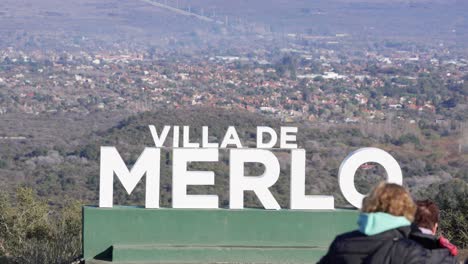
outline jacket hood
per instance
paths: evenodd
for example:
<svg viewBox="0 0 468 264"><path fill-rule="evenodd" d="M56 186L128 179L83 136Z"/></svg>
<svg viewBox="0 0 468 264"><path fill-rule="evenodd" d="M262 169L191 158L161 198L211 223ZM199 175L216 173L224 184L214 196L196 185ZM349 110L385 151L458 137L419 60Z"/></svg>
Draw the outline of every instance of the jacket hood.
<svg viewBox="0 0 468 264"><path fill-rule="evenodd" d="M409 220L403 216L395 216L387 213L379 212L374 213L361 213L358 220L359 231L365 235L370 236L378 234L389 230L411 225Z"/></svg>

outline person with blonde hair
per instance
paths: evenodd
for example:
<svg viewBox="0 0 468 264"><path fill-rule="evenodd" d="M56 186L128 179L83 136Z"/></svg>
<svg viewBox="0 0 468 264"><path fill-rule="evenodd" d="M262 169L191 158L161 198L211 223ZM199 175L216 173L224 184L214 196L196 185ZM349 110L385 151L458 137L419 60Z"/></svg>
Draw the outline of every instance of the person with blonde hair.
<svg viewBox="0 0 468 264"><path fill-rule="evenodd" d="M344 263L384 263L388 264L395 263L426 263L429 259L429 252L417 243L409 239L411 231L411 223L414 219L416 210L416 206L407 190L403 187L397 184L381 182L371 190L373 191L363 199L362 209L358 221L358 230L339 235L334 239L327 253L318 263L322 264L331 263L337 264Z"/></svg>

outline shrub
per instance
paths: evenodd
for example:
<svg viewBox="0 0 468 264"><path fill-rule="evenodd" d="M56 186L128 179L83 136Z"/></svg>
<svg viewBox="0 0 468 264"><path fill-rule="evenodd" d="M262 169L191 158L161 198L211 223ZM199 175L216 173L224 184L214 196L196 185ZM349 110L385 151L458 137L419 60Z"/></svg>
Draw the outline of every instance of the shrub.
<svg viewBox="0 0 468 264"><path fill-rule="evenodd" d="M0 256L6 257L11 263L19 263L23 264L34 263L69 263L78 257L81 251L80 237L81 233L81 207L79 203L75 202L66 203L65 207L53 213L49 205L43 200L39 199L32 189L28 188L19 188L16 193L14 202L5 195L0 197Z"/></svg>

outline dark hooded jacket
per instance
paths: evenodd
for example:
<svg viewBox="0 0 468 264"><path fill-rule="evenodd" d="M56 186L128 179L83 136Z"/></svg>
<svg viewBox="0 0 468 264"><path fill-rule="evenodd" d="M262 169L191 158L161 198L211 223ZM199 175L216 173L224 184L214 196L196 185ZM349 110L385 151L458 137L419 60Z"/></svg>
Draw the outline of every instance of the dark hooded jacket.
<svg viewBox="0 0 468 264"><path fill-rule="evenodd" d="M328 252L318 263L323 264L333 263L334 264L355 264L368 263L391 264L402 264L406 263L411 264L428 263L429 251L414 241L409 239L411 228L409 222L401 226L396 226L390 229L381 227L380 215L375 222L363 223L359 222L360 230L354 231L337 236L331 245ZM369 232L365 225L369 226L377 232ZM392 224L394 219L386 219Z"/></svg>
<svg viewBox="0 0 468 264"><path fill-rule="evenodd" d="M410 234L410 239L411 239L430 251L429 261L427 263L453 264L459 263L456 257L452 255L448 249L440 245L439 240L436 236L422 233L416 226L412 226L412 230Z"/></svg>

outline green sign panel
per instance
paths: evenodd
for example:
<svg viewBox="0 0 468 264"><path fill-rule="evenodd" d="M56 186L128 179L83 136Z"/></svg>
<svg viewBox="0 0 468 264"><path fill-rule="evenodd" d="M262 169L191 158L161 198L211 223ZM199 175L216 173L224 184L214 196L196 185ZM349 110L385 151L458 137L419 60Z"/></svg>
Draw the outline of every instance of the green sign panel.
<svg viewBox="0 0 468 264"><path fill-rule="evenodd" d="M358 210L315 210L311 211L291 210L260 210L252 209L236 210L214 209L147 209L135 207L116 207L111 208L83 207L83 253L87 263L98 260L126 263L142 262L147 263L312 263L320 258L326 251L330 243L337 234L356 229Z"/></svg>

